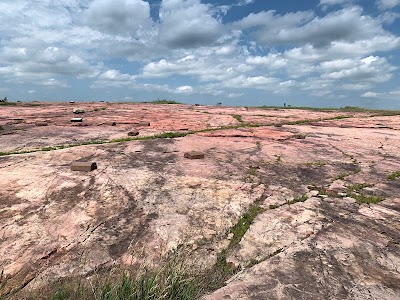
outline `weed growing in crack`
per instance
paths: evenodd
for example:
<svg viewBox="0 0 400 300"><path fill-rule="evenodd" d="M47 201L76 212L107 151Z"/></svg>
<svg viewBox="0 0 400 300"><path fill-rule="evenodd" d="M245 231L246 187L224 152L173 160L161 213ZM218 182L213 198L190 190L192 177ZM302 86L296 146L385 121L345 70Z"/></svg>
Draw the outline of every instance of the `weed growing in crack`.
<svg viewBox="0 0 400 300"><path fill-rule="evenodd" d="M353 198L360 204L364 203L368 204L377 203L381 202L383 200L381 197L373 195L366 195L363 190L364 188L368 187L372 187L373 185L365 183L358 183L360 184L356 184L347 186L347 196Z"/></svg>
<svg viewBox="0 0 400 300"><path fill-rule="evenodd" d="M249 268L253 266L269 259L277 255L282 252L283 252L284 249L282 248L280 248L278 249L272 253L261 259L257 259L253 258L251 259L246 267Z"/></svg>
<svg viewBox="0 0 400 300"><path fill-rule="evenodd" d="M239 244L242 238L247 231L250 227L251 224L255 218L258 214L264 211L263 207L262 209L258 204L254 204L249 207L249 208L246 213L244 213L235 225L231 228L230 232L234 235L230 242L229 248L231 248Z"/></svg>
<svg viewBox="0 0 400 300"><path fill-rule="evenodd" d="M308 199L307 194L306 196L305 194L301 196L293 199L294 200L290 200L286 201L286 204L290 205L296 203L300 202L304 202Z"/></svg>
<svg viewBox="0 0 400 300"><path fill-rule="evenodd" d="M387 179L392 180L396 180L394 179L400 178L400 171L396 171L391 173L387 176Z"/></svg>

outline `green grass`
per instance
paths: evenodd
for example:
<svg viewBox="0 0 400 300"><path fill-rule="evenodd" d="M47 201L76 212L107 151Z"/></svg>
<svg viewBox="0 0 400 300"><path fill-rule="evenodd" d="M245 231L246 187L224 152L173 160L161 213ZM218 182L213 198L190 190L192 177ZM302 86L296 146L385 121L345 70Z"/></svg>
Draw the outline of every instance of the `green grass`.
<svg viewBox="0 0 400 300"><path fill-rule="evenodd" d="M204 292L205 286L205 281L212 276L205 277L203 273L197 272L185 264L185 261L174 253L161 267L151 270L145 266L122 271L111 270L99 272L90 277L80 277L61 279L37 290L30 293L29 299L36 300L48 299L55 300L165 300L179 299L184 300L190 300L198 298Z"/></svg>
<svg viewBox="0 0 400 300"><path fill-rule="evenodd" d="M15 106L18 104L15 102L1 102L0 100L0 106Z"/></svg>
<svg viewBox="0 0 400 300"><path fill-rule="evenodd" d="M357 203L361 204L365 203L366 204L378 203L382 201L383 200L381 197L373 195L366 195L363 191L364 188L368 187L372 187L373 185L366 183L360 183L356 184L347 186L347 196L356 199Z"/></svg>
<svg viewBox="0 0 400 300"><path fill-rule="evenodd" d="M182 103L173 100L161 99L162 100L158 99L160 100L155 100L147 103L156 104L180 104Z"/></svg>
<svg viewBox="0 0 400 300"><path fill-rule="evenodd" d="M254 204L249 207L249 208L240 218L236 224L231 228L230 232L233 233L233 238L231 239L229 248L231 248L239 244L242 238L249 228L256 216L260 213L264 211L263 207L262 209L258 204Z"/></svg>
<svg viewBox="0 0 400 300"><path fill-rule="evenodd" d="M300 202L304 202L308 199L307 195L303 194L305 195L303 195L299 197L297 197L292 200L286 201L286 204L290 205L293 204Z"/></svg>
<svg viewBox="0 0 400 300"><path fill-rule="evenodd" d="M19 154L25 154L37 152L43 152L63 149L81 146L90 145L95 145L115 143L134 141L149 140L160 139L171 138L184 137L192 132L166 132L164 133L158 134L150 136L136 137L130 137L118 139L108 140L97 140L85 141L81 143L64 145L50 146L36 149L28 150L15 151L5 152L0 152L0 156L14 155Z"/></svg>
<svg viewBox="0 0 400 300"><path fill-rule="evenodd" d="M396 180L394 179L400 178L400 171L396 171L391 173L387 176L387 179L392 180Z"/></svg>
<svg viewBox="0 0 400 300"><path fill-rule="evenodd" d="M232 117L238 121L238 122L243 123L243 120L241 115L232 115Z"/></svg>

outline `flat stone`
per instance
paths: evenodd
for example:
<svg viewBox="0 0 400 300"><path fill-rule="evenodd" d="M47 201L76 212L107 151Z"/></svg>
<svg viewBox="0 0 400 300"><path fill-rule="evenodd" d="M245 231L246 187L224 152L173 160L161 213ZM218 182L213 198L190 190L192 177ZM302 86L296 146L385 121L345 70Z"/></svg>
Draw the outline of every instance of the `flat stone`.
<svg viewBox="0 0 400 300"><path fill-rule="evenodd" d="M319 191L316 190L312 190L308 192L307 195L310 199L310 197L314 197L318 196L319 192Z"/></svg>
<svg viewBox="0 0 400 300"><path fill-rule="evenodd" d="M40 122L36 122L35 125L36 126L48 126L48 123L44 121L38 121Z"/></svg>
<svg viewBox="0 0 400 300"><path fill-rule="evenodd" d="M203 159L205 156L203 152L197 151L189 151L191 152L186 152L184 155L185 158L192 159Z"/></svg>
<svg viewBox="0 0 400 300"><path fill-rule="evenodd" d="M128 136L138 136L139 135L139 131L135 131L137 130L128 132Z"/></svg>
<svg viewBox="0 0 400 300"><path fill-rule="evenodd" d="M353 126L346 124L341 124L340 127L343 128L352 128Z"/></svg>
<svg viewBox="0 0 400 300"><path fill-rule="evenodd" d="M83 119L81 118L73 118L72 117L71 122L83 122Z"/></svg>
<svg viewBox="0 0 400 300"><path fill-rule="evenodd" d="M70 167L72 171L91 171L97 169L97 164L94 162L84 162L76 161L72 163Z"/></svg>
<svg viewBox="0 0 400 300"><path fill-rule="evenodd" d="M115 122L108 122L104 124L111 126L115 126L118 124Z"/></svg>
<svg viewBox="0 0 400 300"><path fill-rule="evenodd" d="M80 114L85 113L85 110L81 108L75 108L74 110L73 108L73 113L76 114Z"/></svg>
<svg viewBox="0 0 400 300"><path fill-rule="evenodd" d="M150 123L148 122L140 122L139 121L138 126L150 126Z"/></svg>

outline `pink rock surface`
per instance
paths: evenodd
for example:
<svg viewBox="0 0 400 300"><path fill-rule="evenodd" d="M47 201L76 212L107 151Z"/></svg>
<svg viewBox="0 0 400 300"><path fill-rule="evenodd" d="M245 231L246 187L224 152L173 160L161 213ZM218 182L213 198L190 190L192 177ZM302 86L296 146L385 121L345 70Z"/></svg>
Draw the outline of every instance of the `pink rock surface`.
<svg viewBox="0 0 400 300"><path fill-rule="evenodd" d="M96 268L138 263L144 258L156 265L162 257L180 245L193 246L193 258L201 260L207 268L214 263L219 252L229 246L230 230L254 202L264 209L255 219L237 246L228 249L227 261L244 269L223 288L207 295L207 299L339 299L399 299L400 254L399 243L400 179L389 180L387 175L400 169L400 116L378 116L374 113L317 112L300 110L275 110L177 105L84 103L80 106L87 112L81 115L88 126L74 126L69 122L74 104L57 104L31 106L1 107L0 124L5 128L0 134L0 215L0 268L9 278L2 292L6 294L19 288L29 291L59 278L90 274ZM127 132L136 129L139 122L150 122L150 126L139 127L140 137L166 132L189 132L185 137L96 144L55 150L13 155L6 152L32 150L65 144L77 144L95 140L109 140L127 137ZM347 187L358 183L369 183L365 193L381 197L383 201L378 204L359 204L347 197ZM99 169L87 173L70 171L70 163L77 160L95 161ZM316 189L329 194L329 198L315 197L290 205L286 203ZM347 119L314 121L310 124L288 125L291 121L329 119L344 114L349 115ZM202 151L206 158L199 160L184 159L184 152ZM232 115L241 115L244 122L257 123L261 127L244 127ZM49 122L48 126L38 127L33 124L40 120ZM280 127L260 125L274 123L284 124ZM298 134L304 135L306 139L295 139ZM112 121L117 122L116 126L105 125Z"/></svg>

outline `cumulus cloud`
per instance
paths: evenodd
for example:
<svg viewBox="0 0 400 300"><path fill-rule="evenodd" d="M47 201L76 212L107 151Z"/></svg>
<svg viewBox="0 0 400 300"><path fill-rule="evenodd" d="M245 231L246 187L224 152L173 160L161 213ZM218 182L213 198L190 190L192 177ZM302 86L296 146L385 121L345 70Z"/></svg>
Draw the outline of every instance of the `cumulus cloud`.
<svg viewBox="0 0 400 300"><path fill-rule="evenodd" d="M362 94L360 97L367 98L375 98L391 100L400 100L400 90L393 90L391 91L383 92L377 93L379 92L374 92L370 91Z"/></svg>
<svg viewBox="0 0 400 300"><path fill-rule="evenodd" d="M138 30L152 26L152 22L150 16L150 7L149 3L141 0L94 0L90 5L86 12L87 23L101 31L112 34L129 34L134 36Z"/></svg>
<svg viewBox="0 0 400 300"><path fill-rule="evenodd" d="M237 23L242 28L250 28L262 25L262 27L256 31L255 36L260 43L267 45L294 45L309 44L315 47L320 47L327 46L335 42L354 42L382 35L387 35L382 27L377 20L371 17L363 15L363 9L357 5L332 12L323 17L318 17L312 18L314 14L307 12L303 12L287 14L283 16L275 15L270 11L248 16ZM277 27L274 22L277 22Z"/></svg>
<svg viewBox="0 0 400 300"><path fill-rule="evenodd" d="M400 48L400 37L391 26L399 17L399 13L391 9L398 5L397 0L376 0L376 4L382 10L380 14L370 15L360 7L364 2L355 0L319 0L321 9L304 5L304 11L290 12L268 10L251 13L238 19L231 19L237 15L227 13L231 8L253 4L255 0L236 0L229 3L195 0L160 0L157 5L151 7L148 0L1 0L0 5L0 37L0 81L3 86L28 84L41 85L36 91L37 97L46 88L66 87L75 83L77 79L84 79L93 88L113 88L175 94L202 94L229 98L240 97L246 92L268 94L293 92L293 95L332 96L372 93L384 83L396 78L397 63L390 53ZM166 77L172 77L173 87L163 83ZM386 97L396 97L388 91ZM160 17L152 19L158 11Z"/></svg>
<svg viewBox="0 0 400 300"><path fill-rule="evenodd" d="M102 87L100 88L109 87L115 87L130 86L134 83L135 79L135 75L125 74L122 73L118 70L112 69L106 71L99 75L93 86L94 87Z"/></svg>
<svg viewBox="0 0 400 300"><path fill-rule="evenodd" d="M215 42L225 33L224 26L213 17L211 7L208 5L201 3L200 0L163 0L160 9L160 18L161 22L160 27L160 32L159 36L161 41L166 43L170 48L191 48L200 46L213 44Z"/></svg>
<svg viewBox="0 0 400 300"><path fill-rule="evenodd" d="M400 5L400 0L376 0L376 5L377 5L379 9L384 10L391 9L399 5Z"/></svg>
<svg viewBox="0 0 400 300"><path fill-rule="evenodd" d="M181 87L177 87L176 90L177 93L185 93L185 94L193 92L193 88L190 86L179 86Z"/></svg>

